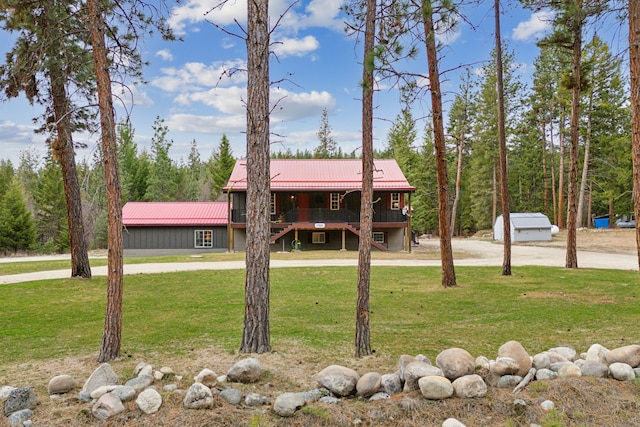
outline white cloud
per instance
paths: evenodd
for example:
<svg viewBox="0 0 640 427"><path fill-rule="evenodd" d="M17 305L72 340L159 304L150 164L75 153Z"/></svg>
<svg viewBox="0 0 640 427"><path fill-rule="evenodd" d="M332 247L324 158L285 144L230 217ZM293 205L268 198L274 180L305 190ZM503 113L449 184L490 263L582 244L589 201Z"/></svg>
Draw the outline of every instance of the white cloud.
<svg viewBox="0 0 640 427"><path fill-rule="evenodd" d="M204 116L188 114L175 114L170 116L166 123L169 128L173 131L180 132L185 132L209 134L217 134L239 132L246 129L246 121L244 115L222 116L216 116L212 115Z"/></svg>
<svg viewBox="0 0 640 427"><path fill-rule="evenodd" d="M246 89L235 86L227 88L213 88L207 91L180 94L175 100L176 103L183 105L190 105L193 103L199 103L217 110L226 114L244 114L245 110L243 99L246 99Z"/></svg>
<svg viewBox="0 0 640 427"><path fill-rule="evenodd" d="M343 29L343 21L339 16L343 0L310 0L302 12L298 12L296 7L290 8L292 0L271 0L269 8L272 26L279 20L280 30L291 33L303 28L316 27L324 27L339 30ZM219 7L215 5L222 4L221 0L188 0L183 4L172 9L172 15L168 21L170 26L176 34L181 35L185 33L188 25L208 21L220 26L225 26L237 23L244 26L246 22L247 12L247 2L239 0L230 0Z"/></svg>
<svg viewBox="0 0 640 427"><path fill-rule="evenodd" d="M335 104L336 101L330 93L325 91L320 92L314 91L306 93L293 93L280 88L271 89L270 97L271 103L275 107L272 112L272 116L273 120L292 121L307 117L319 116L323 108L331 109Z"/></svg>
<svg viewBox="0 0 640 427"><path fill-rule="evenodd" d="M273 50L278 57L283 58L289 56L302 56L319 48L319 43L315 37L308 35L301 39L285 38L274 43Z"/></svg>
<svg viewBox="0 0 640 427"><path fill-rule="evenodd" d="M155 55L166 61L171 61L173 60L173 56L169 50L167 49L163 49L158 51L157 51Z"/></svg>
<svg viewBox="0 0 640 427"><path fill-rule="evenodd" d="M246 73L241 70L246 70L246 61L238 59L233 61L216 62L210 65L197 62L186 63L180 68L173 67L160 69L164 76L152 79L151 84L167 92L177 92L187 90L196 90L206 87L218 87L231 85L245 82L247 78Z"/></svg>
<svg viewBox="0 0 640 427"><path fill-rule="evenodd" d="M135 84L125 85L113 83L112 88L112 92L115 106L129 109L132 105L149 107L154 105L154 101L149 97L145 91L141 90L140 86Z"/></svg>
<svg viewBox="0 0 640 427"><path fill-rule="evenodd" d="M534 12L528 21L520 22L513 31L513 40L527 41L541 37L551 26L554 16L553 12L547 11Z"/></svg>

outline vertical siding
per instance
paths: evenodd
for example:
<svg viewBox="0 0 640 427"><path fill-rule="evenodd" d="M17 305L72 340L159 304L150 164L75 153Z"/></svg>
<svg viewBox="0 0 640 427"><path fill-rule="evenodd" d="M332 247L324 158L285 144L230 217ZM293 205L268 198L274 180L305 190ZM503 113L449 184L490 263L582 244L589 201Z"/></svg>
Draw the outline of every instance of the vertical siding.
<svg viewBox="0 0 640 427"><path fill-rule="evenodd" d="M205 226L201 227L128 227L124 230L123 239L125 249L195 249L195 230L213 230L213 249L222 249L226 248L227 242L227 230L225 226Z"/></svg>

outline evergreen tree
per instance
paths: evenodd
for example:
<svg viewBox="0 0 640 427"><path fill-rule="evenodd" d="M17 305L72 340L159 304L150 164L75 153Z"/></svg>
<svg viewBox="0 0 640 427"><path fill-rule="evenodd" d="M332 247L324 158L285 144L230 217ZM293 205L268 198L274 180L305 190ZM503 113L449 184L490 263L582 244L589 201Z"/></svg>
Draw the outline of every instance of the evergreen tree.
<svg viewBox="0 0 640 427"><path fill-rule="evenodd" d="M331 127L328 118L328 112L326 108L323 108L320 123L320 127L317 133L319 144L315 149L313 155L314 158L323 159L338 158L340 153L335 140L331 134Z"/></svg>
<svg viewBox="0 0 640 427"><path fill-rule="evenodd" d="M406 177L411 181L409 178L413 175L414 170L421 167L417 157L419 157L414 148L415 141L417 137L417 132L412 114L408 105L405 105L401 112L395 119L387 137L387 149L385 154L389 157L395 159Z"/></svg>
<svg viewBox="0 0 640 427"><path fill-rule="evenodd" d="M69 240L67 220L61 168L53 158L51 154L46 160L45 166L39 173L38 179L32 194L34 200L37 222L38 238L45 252L56 252L61 253L69 249Z"/></svg>
<svg viewBox="0 0 640 427"><path fill-rule="evenodd" d="M149 162L144 153L140 155L138 153L138 147L135 141L135 132L129 122L120 122L117 127L118 151L118 159L120 170L123 203L130 201L143 201L147 188L147 182L149 174Z"/></svg>
<svg viewBox="0 0 640 427"><path fill-rule="evenodd" d="M0 162L0 202L4 194L8 189L10 184L14 177L15 173L12 163L8 160L2 159Z"/></svg>
<svg viewBox="0 0 640 427"><path fill-rule="evenodd" d="M15 253L21 250L26 250L30 249L34 246L36 237L35 228L32 217L27 207L22 188L21 188L17 178L13 178L9 184L4 195L0 200L0 248L4 253L11 252Z"/></svg>
<svg viewBox="0 0 640 427"><path fill-rule="evenodd" d="M221 194L222 188L226 185L235 165L236 160L233 155L229 140L226 135L223 135L218 148L214 150L209 161L208 169L212 180L210 196L210 200L217 200Z"/></svg>
<svg viewBox="0 0 640 427"><path fill-rule="evenodd" d="M173 142L167 139L168 127L164 124L164 120L157 117L153 125L154 135L151 141L152 162L148 180L148 186L145 195L145 200L159 202L176 200L178 187L177 182L177 169L173 161L169 156L169 150Z"/></svg>

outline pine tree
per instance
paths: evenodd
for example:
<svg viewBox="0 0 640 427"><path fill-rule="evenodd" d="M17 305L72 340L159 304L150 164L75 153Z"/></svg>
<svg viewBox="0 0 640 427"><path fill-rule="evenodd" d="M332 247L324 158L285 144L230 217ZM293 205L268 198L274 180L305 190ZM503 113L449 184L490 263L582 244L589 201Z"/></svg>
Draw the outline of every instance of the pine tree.
<svg viewBox="0 0 640 427"><path fill-rule="evenodd" d="M173 141L167 139L168 128L164 123L164 119L157 117L153 125L154 135L151 141L152 162L148 180L148 186L145 195L145 200L159 202L176 200L177 196L177 169L173 161L169 155L169 150L173 143Z"/></svg>
<svg viewBox="0 0 640 427"><path fill-rule="evenodd" d="M236 160L233 155L229 140L226 135L223 135L218 148L214 150L208 163L208 170L212 180L210 195L210 200L214 201L218 199L221 193L222 188L226 185L235 165Z"/></svg>
<svg viewBox="0 0 640 427"><path fill-rule="evenodd" d="M15 177L9 184L4 195L0 200L0 250L7 254L7 252L11 252L15 253L19 251L31 249L34 245L36 236L35 227L30 213L27 208L23 192L18 181Z"/></svg>
<svg viewBox="0 0 640 427"><path fill-rule="evenodd" d="M337 143L331 134L332 130L328 118L328 112L326 108L323 108L320 123L320 127L317 133L319 144L315 149L313 155L314 158L325 159L335 158L339 156L339 150L337 146Z"/></svg>

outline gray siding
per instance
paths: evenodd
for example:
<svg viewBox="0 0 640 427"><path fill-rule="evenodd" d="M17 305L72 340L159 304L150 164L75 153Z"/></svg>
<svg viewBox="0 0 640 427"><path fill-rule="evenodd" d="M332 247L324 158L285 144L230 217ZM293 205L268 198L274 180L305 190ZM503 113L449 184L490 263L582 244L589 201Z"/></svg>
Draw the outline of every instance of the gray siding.
<svg viewBox="0 0 640 427"><path fill-rule="evenodd" d="M124 229L123 236L124 249L195 249L195 230L213 230L213 249L224 249L227 245L227 228L224 226L204 226L190 227L127 227ZM210 248L201 248L205 250Z"/></svg>

